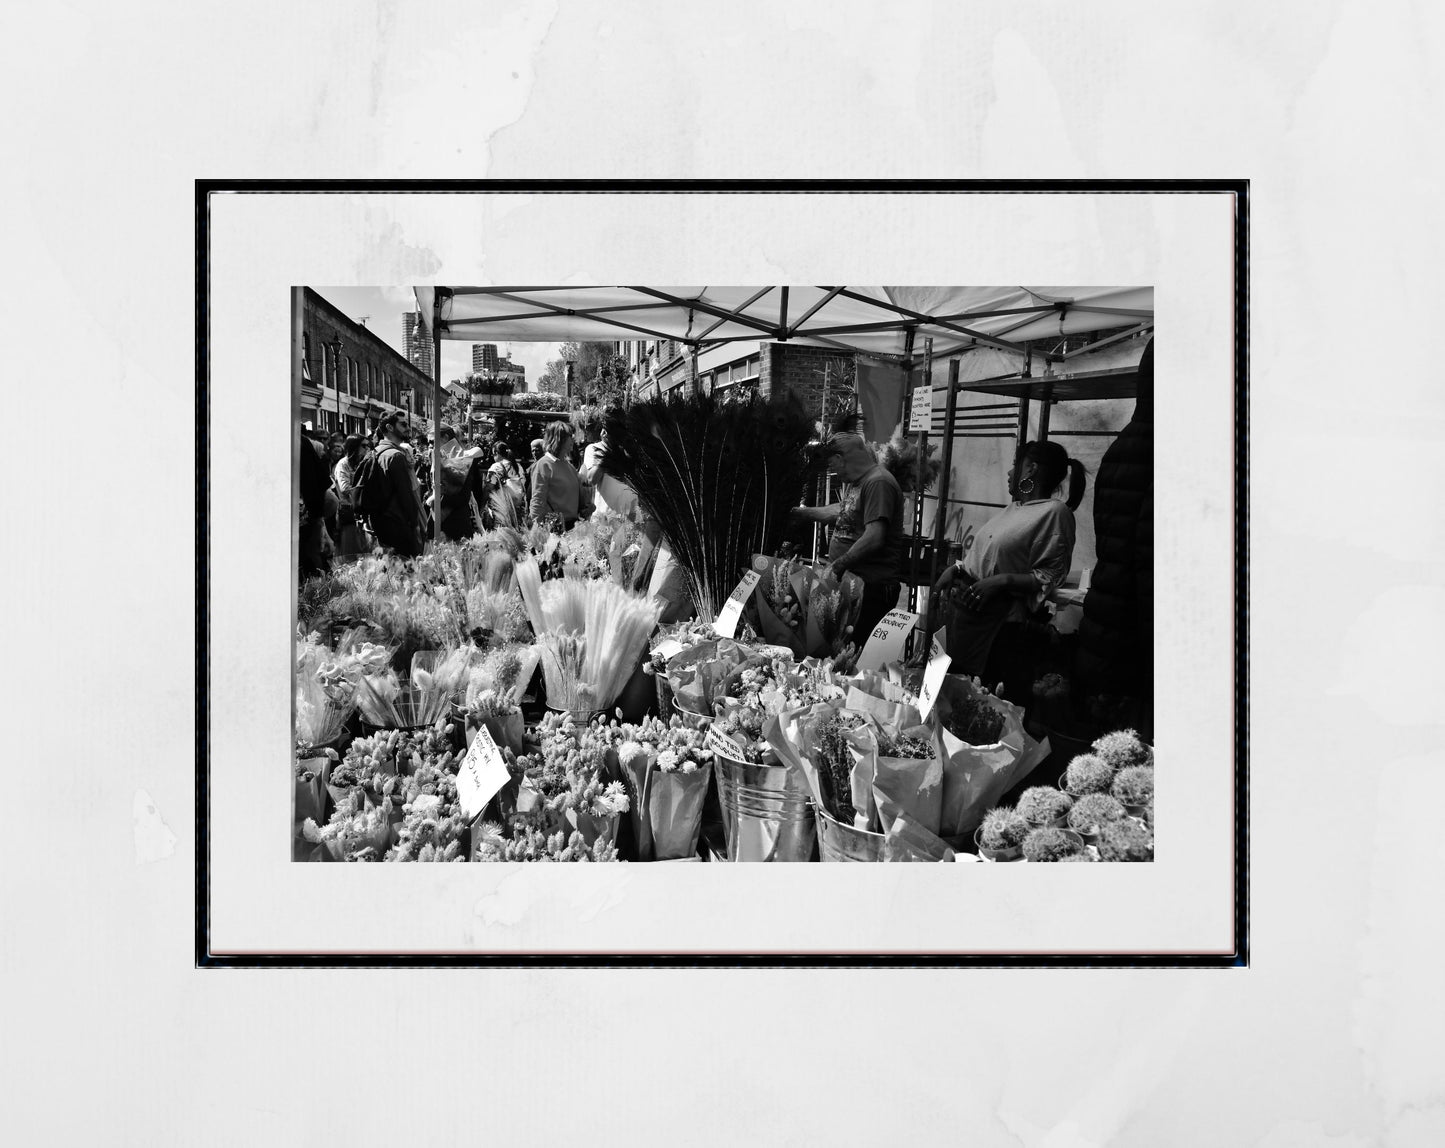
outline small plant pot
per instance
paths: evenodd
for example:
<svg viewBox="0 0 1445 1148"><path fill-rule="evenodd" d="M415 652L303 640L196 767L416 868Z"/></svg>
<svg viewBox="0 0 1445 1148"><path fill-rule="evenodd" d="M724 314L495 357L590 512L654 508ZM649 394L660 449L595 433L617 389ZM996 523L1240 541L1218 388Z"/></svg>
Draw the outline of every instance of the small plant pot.
<svg viewBox="0 0 1445 1148"><path fill-rule="evenodd" d="M992 849L983 845L981 841L981 829L975 831L973 839L979 856L988 862L1016 862L1022 860L1022 845L1004 849Z"/></svg>
<svg viewBox="0 0 1445 1148"><path fill-rule="evenodd" d="M1069 827L1068 831L1075 834L1081 839L1085 846L1097 846L1099 839L1101 830L1099 825L1092 825L1087 831Z"/></svg>
<svg viewBox="0 0 1445 1148"><path fill-rule="evenodd" d="M1150 809L1152 803L1148 804L1130 804L1121 802L1127 814L1139 821L1147 824L1146 815Z"/></svg>

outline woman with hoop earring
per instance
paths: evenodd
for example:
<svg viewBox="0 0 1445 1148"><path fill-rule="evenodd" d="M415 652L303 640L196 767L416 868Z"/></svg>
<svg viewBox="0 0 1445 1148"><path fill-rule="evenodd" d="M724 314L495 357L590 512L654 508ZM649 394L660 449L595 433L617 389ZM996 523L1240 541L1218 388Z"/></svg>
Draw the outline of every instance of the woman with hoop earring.
<svg viewBox="0 0 1445 1148"><path fill-rule="evenodd" d="M1085 492L1085 468L1055 442L1035 441L1023 445L1007 477L1011 503L978 531L963 559L946 570L933 589L955 605L948 628L949 673L978 676L988 688L1003 681L1005 698L1023 706L1029 700L1037 651L1031 636L1030 618L1069 573L1075 539L1074 513Z"/></svg>

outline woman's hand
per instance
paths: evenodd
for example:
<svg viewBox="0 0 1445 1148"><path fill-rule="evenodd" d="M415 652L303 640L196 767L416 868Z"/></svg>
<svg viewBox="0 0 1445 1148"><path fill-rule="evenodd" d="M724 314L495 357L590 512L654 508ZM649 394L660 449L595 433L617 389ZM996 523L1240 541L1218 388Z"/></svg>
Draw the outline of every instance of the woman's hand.
<svg viewBox="0 0 1445 1148"><path fill-rule="evenodd" d="M1002 580L996 576L982 579L974 583L965 590L962 595L962 600L965 607L976 612L981 611L986 608L988 604L1003 588Z"/></svg>

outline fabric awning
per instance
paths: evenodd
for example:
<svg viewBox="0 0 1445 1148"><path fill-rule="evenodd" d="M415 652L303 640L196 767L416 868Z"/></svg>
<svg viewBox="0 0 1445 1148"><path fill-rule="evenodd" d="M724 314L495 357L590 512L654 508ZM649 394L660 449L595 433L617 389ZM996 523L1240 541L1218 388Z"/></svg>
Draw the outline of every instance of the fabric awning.
<svg viewBox="0 0 1445 1148"><path fill-rule="evenodd" d="M431 330L434 302L440 299L439 324L441 338L470 341L566 341L677 340L703 349L728 342L782 340L897 358L908 353L908 332L913 331L912 355L922 355L925 339L932 339L935 358L977 345L1018 352L1026 341L1153 322L1152 287L814 287L596 287L418 287L415 292L422 321Z"/></svg>

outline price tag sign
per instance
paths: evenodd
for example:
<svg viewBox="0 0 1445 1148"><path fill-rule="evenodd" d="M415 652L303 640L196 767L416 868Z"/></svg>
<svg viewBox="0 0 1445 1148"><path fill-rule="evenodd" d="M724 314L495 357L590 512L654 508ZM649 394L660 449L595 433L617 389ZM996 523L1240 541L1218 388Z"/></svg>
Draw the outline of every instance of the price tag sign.
<svg viewBox="0 0 1445 1148"><path fill-rule="evenodd" d="M511 778L501 752L487 729L483 726L478 731L458 769L458 795L464 816L469 820L480 814L490 800Z"/></svg>
<svg viewBox="0 0 1445 1148"><path fill-rule="evenodd" d="M918 614L899 609L895 609L888 612L877 624L869 636L857 662L858 670L875 670L887 664L901 659L908 636L917 620Z"/></svg>
<svg viewBox="0 0 1445 1148"><path fill-rule="evenodd" d="M727 600L713 625L714 631L721 637L731 638L735 635L744 605L762 577L757 571L748 571L744 576Z"/></svg>
<svg viewBox="0 0 1445 1148"><path fill-rule="evenodd" d="M946 626L936 631L932 638L930 646L930 656L935 657L946 652Z"/></svg>
<svg viewBox="0 0 1445 1148"><path fill-rule="evenodd" d="M651 655L661 657L665 662L685 650L683 644L675 638L669 638L664 640L651 650Z"/></svg>
<svg viewBox="0 0 1445 1148"><path fill-rule="evenodd" d="M923 683L920 691L918 706L921 715L926 718L931 711L951 662L950 657L945 653L936 653L931 658L925 671Z"/></svg>
<svg viewBox="0 0 1445 1148"><path fill-rule="evenodd" d="M737 760L743 759L744 755L743 747L736 742L731 736L718 730L713 726L709 726L704 741L705 748L715 753L720 753L725 756Z"/></svg>
<svg viewBox="0 0 1445 1148"><path fill-rule="evenodd" d="M909 432L929 432L932 420L932 384L923 384L913 388L910 410Z"/></svg>

